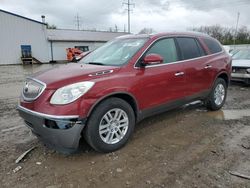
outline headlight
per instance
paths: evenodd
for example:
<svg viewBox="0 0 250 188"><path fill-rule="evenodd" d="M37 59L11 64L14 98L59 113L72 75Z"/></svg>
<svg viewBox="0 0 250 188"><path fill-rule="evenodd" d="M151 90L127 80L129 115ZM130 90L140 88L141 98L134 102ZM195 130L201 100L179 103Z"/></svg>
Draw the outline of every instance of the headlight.
<svg viewBox="0 0 250 188"><path fill-rule="evenodd" d="M85 82L81 82L69 85L66 86L58 89L56 91L53 95L50 101L51 104L59 104L61 105L70 103L76 100L83 95L89 90L93 87L94 83L94 82L87 81Z"/></svg>
<svg viewBox="0 0 250 188"><path fill-rule="evenodd" d="M247 73L249 73L250 75L250 67L248 70L247 68Z"/></svg>

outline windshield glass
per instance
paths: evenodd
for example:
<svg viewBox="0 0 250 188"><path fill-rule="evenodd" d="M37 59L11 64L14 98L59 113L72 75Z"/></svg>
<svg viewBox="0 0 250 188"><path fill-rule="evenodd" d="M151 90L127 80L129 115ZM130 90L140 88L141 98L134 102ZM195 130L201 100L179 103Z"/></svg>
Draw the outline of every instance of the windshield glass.
<svg viewBox="0 0 250 188"><path fill-rule="evenodd" d="M131 58L145 43L148 39L149 38L131 38L129 39L116 39L109 42L105 44L88 55L80 61L80 63L93 64L100 65L104 65L119 66L124 64L128 62Z"/></svg>
<svg viewBox="0 0 250 188"><path fill-rule="evenodd" d="M232 58L237 60L244 59L250 59L250 50L241 50L234 55L233 56Z"/></svg>

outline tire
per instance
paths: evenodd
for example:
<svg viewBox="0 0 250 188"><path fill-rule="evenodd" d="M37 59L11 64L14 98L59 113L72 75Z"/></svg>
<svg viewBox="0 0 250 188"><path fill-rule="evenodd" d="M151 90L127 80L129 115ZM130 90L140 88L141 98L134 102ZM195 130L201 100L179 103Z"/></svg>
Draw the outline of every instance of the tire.
<svg viewBox="0 0 250 188"><path fill-rule="evenodd" d="M217 78L217 80L215 82L211 92L208 97L205 101L206 106L208 109L213 111L221 109L225 102L227 94L227 85L224 79L220 78Z"/></svg>
<svg viewBox="0 0 250 188"><path fill-rule="evenodd" d="M114 151L119 149L125 145L131 136L133 132L135 124L135 115L133 110L131 106L125 101L119 98L113 98L109 98L100 103L93 111L90 116L87 122L87 126L84 133L84 136L89 145L96 151L105 153ZM116 114L117 118L114 118Z"/></svg>

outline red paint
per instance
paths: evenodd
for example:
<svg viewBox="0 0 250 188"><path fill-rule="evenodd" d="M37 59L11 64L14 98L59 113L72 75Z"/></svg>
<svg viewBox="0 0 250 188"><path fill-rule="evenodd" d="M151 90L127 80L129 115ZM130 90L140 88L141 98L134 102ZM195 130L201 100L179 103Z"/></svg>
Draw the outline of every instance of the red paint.
<svg viewBox="0 0 250 188"><path fill-rule="evenodd" d="M203 42L200 42L208 55L204 57L171 64L162 64L158 66L148 68L142 67L134 67L136 63L148 47L158 39L162 37L189 36L197 38L202 38L202 36L188 33L166 33L151 36L144 46L135 54L127 64L120 67L114 66L105 66L81 64L70 64L56 68L43 72L38 73L33 77L47 84L46 89L39 98L32 102L26 102L21 97L21 106L25 107L31 110L47 114L56 115L80 115L80 117L87 117L91 109L102 99L115 93L127 93L133 96L137 103L139 111L180 99L184 97L193 95L211 88L216 77L222 73L226 73L230 79L231 64L230 63L231 59L224 51L217 54L211 54ZM82 81L88 81L91 80L96 84L84 95L72 103L65 105L54 105L50 104L50 100L53 94L58 88L74 83ZM106 70L113 70L113 72L108 74L97 76L91 76L89 75ZM159 55L149 58L160 60ZM174 74L182 72L185 74L178 76ZM209 64L211 68L205 69Z"/></svg>

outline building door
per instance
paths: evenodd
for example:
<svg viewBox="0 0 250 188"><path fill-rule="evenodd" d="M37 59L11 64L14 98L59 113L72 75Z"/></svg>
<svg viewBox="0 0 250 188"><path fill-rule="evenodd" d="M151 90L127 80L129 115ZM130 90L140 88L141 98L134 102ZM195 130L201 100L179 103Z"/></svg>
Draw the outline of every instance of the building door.
<svg viewBox="0 0 250 188"><path fill-rule="evenodd" d="M21 45L21 57L24 58L31 58L32 56L31 45Z"/></svg>

